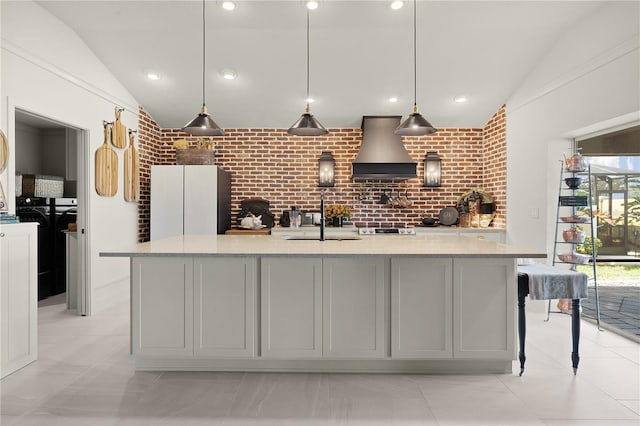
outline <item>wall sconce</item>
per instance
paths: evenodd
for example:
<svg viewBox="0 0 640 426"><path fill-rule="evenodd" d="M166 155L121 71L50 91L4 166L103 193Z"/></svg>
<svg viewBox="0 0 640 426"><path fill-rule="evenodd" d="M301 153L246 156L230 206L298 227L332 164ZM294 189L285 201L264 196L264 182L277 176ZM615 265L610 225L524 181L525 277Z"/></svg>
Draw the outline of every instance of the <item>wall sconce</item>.
<svg viewBox="0 0 640 426"><path fill-rule="evenodd" d="M323 151L318 162L319 164L319 180L318 187L335 187L335 160L331 153L327 151Z"/></svg>
<svg viewBox="0 0 640 426"><path fill-rule="evenodd" d="M424 187L441 187L441 159L435 151L429 151L426 155L424 161Z"/></svg>

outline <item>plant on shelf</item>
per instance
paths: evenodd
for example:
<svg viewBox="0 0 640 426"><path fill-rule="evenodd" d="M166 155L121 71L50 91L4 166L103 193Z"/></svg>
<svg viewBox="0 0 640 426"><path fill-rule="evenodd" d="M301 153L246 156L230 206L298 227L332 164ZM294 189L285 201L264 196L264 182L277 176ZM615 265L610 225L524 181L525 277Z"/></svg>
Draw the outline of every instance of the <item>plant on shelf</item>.
<svg viewBox="0 0 640 426"><path fill-rule="evenodd" d="M587 236L585 239L583 244L580 244L576 246L576 252L580 254L586 254L590 255L592 254L592 250L591 237ZM602 243L600 239L596 237L595 240L595 254L597 257L598 250L602 247Z"/></svg>
<svg viewBox="0 0 640 426"><path fill-rule="evenodd" d="M351 215L351 212L349 207L345 205L327 205L325 208L325 217L328 219L332 219L337 217L345 219L349 219Z"/></svg>

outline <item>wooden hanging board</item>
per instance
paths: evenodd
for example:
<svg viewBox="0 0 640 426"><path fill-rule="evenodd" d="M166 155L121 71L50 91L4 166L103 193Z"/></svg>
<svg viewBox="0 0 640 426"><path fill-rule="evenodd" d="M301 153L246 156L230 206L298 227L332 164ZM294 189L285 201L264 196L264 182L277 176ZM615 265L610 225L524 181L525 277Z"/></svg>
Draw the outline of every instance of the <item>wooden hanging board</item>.
<svg viewBox="0 0 640 426"><path fill-rule="evenodd" d="M135 131L129 130L129 144L124 153L124 200L130 202L139 202L139 160L138 153L134 145Z"/></svg>
<svg viewBox="0 0 640 426"><path fill-rule="evenodd" d="M105 129L104 134L104 143L95 151L95 188L97 193L102 196L114 196L117 191L118 169L118 159L116 153L111 146L112 128L113 123L104 122Z"/></svg>
<svg viewBox="0 0 640 426"><path fill-rule="evenodd" d="M127 131L126 126L123 125L121 121L121 113L125 109L116 107L115 110L115 121L113 131L113 145L118 148L125 148L126 144L126 137Z"/></svg>

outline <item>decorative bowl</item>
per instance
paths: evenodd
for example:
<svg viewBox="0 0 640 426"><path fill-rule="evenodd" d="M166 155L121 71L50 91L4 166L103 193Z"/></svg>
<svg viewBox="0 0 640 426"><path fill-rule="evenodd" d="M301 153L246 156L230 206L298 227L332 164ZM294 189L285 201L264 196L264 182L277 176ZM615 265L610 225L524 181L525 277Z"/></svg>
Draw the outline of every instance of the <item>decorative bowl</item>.
<svg viewBox="0 0 640 426"><path fill-rule="evenodd" d="M570 178L565 178L565 182L567 186L571 189L577 189L580 185L582 182L582 178L578 177L568 177Z"/></svg>
<svg viewBox="0 0 640 426"><path fill-rule="evenodd" d="M574 215L575 216L561 217L560 216L561 221L568 223L585 223L590 219L586 216L582 216Z"/></svg>
<svg viewBox="0 0 640 426"><path fill-rule="evenodd" d="M558 258L562 261L567 263L578 264L584 264L588 263L588 262L591 257L590 255L586 255L574 253L568 253L566 254L558 254Z"/></svg>
<svg viewBox="0 0 640 426"><path fill-rule="evenodd" d="M422 224L426 226L431 226L435 225L436 221L436 219L432 218L423 218L422 220Z"/></svg>

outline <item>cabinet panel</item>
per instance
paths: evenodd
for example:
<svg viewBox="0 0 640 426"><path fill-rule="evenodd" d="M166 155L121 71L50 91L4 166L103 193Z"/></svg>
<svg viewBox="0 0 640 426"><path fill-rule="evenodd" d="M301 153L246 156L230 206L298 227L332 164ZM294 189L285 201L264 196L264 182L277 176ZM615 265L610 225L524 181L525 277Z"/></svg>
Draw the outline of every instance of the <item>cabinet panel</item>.
<svg viewBox="0 0 640 426"><path fill-rule="evenodd" d="M37 225L33 223L25 224L6 225L0 226L0 295L2 316L1 321L1 359L0 372L3 377L21 368L37 359Z"/></svg>
<svg viewBox="0 0 640 426"><path fill-rule="evenodd" d="M328 357L344 357L383 358L385 353L385 259L365 258L347 257L349 258L323 258L323 356Z"/></svg>
<svg viewBox="0 0 640 426"><path fill-rule="evenodd" d="M218 208L217 187L218 169L216 166L204 165L191 165L184 168L184 234L217 234L217 214Z"/></svg>
<svg viewBox="0 0 640 426"><path fill-rule="evenodd" d="M194 260L194 338L194 355L250 357L255 355L256 290L257 282L255 258L204 258Z"/></svg>
<svg viewBox="0 0 640 426"><path fill-rule="evenodd" d="M183 234L183 223L184 219L183 210L184 203L183 194L183 174L184 166L151 166L150 214L150 232L151 240L154 240Z"/></svg>
<svg viewBox="0 0 640 426"><path fill-rule="evenodd" d="M515 359L515 315L517 282L514 259L485 259L454 259L454 317L458 319L454 327L454 358L505 359Z"/></svg>
<svg viewBox="0 0 640 426"><path fill-rule="evenodd" d="M261 258L261 327L262 357L294 357L299 358L322 357L322 261L318 258Z"/></svg>
<svg viewBox="0 0 640 426"><path fill-rule="evenodd" d="M439 358L451 358L453 354L452 349L452 273L453 263L451 259L391 258L391 354L393 358L414 358L418 359Z"/></svg>
<svg viewBox="0 0 640 426"><path fill-rule="evenodd" d="M134 258L132 262L132 299L134 315L132 319L132 332L134 353L142 355L191 355L193 351L193 263L192 259L161 257L163 258Z"/></svg>

